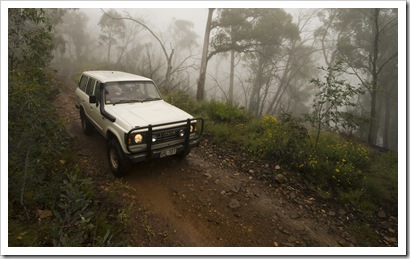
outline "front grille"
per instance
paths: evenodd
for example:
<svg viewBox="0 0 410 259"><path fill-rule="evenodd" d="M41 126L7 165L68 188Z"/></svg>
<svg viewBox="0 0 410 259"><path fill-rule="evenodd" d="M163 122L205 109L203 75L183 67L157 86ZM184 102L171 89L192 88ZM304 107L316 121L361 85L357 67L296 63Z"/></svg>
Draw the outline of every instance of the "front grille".
<svg viewBox="0 0 410 259"><path fill-rule="evenodd" d="M157 139L156 140L153 144L163 143L169 141L177 140L179 139L183 139L183 137L180 137L179 132L180 134L180 130L184 130L184 128L173 128L175 129L159 131L155 132L155 130L152 134L153 138Z"/></svg>
<svg viewBox="0 0 410 259"><path fill-rule="evenodd" d="M162 148L169 147L173 145L183 145L183 148L188 149L191 142L194 141L198 142L202 134L203 130L204 120L201 118L192 118L190 119L160 124L144 126L145 127L135 127L126 133L124 135L126 142L126 147L129 153L133 154L137 152L143 152L143 150L138 148L138 150L134 147L139 147L139 145L134 145L131 151L131 146L135 144L129 142L128 139L131 134L135 134L139 133L144 134L146 138L145 144L141 144L141 147L145 148L145 152L150 156L152 150ZM196 124L196 129L195 133L190 134L190 129L192 124ZM164 126L171 126L168 128L164 129ZM157 129L161 127L163 129Z"/></svg>

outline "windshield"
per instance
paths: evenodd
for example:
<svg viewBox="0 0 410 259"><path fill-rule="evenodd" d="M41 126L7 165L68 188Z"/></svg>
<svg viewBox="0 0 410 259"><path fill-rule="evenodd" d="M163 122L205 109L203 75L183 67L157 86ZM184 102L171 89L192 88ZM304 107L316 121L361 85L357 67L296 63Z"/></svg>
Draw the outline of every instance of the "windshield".
<svg viewBox="0 0 410 259"><path fill-rule="evenodd" d="M105 103L108 104L126 103L133 102L143 102L147 101L160 100L162 99L158 90L154 83L149 81L128 81L126 82L109 82L105 84L104 90Z"/></svg>

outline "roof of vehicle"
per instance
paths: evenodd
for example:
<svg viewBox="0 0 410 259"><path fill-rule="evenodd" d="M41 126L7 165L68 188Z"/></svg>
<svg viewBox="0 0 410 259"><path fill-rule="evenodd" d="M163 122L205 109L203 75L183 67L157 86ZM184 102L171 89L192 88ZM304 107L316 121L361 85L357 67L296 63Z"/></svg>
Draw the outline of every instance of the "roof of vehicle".
<svg viewBox="0 0 410 259"><path fill-rule="evenodd" d="M127 81L152 81L151 79L141 76L129 73L118 71L86 71L82 74L90 76L98 80L102 83L110 82Z"/></svg>

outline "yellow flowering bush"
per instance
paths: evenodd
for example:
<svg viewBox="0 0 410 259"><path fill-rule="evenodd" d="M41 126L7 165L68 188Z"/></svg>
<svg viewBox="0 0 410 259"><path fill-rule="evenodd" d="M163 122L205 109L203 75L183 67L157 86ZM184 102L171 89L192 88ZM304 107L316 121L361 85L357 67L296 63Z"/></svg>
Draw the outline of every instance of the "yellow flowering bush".
<svg viewBox="0 0 410 259"><path fill-rule="evenodd" d="M297 164L300 158L308 138L308 134L306 128L295 118L287 114L282 114L278 119L272 116L268 115L262 117L258 129L254 134L254 141L256 142L252 150L254 154L261 158L271 160L273 159L278 162L296 163Z"/></svg>
<svg viewBox="0 0 410 259"><path fill-rule="evenodd" d="M298 170L305 173L312 180L321 185L329 188L338 187L345 189L353 188L359 186L363 177L362 171L368 167L369 163L369 154L365 147L357 143L350 141L346 141L340 138L323 138L321 142L318 143L316 149L312 150L310 155L306 156L305 161L299 165Z"/></svg>
<svg viewBox="0 0 410 259"><path fill-rule="evenodd" d="M277 120L276 118L270 115L266 115L262 117L261 121L264 126L268 128L275 124L276 124Z"/></svg>

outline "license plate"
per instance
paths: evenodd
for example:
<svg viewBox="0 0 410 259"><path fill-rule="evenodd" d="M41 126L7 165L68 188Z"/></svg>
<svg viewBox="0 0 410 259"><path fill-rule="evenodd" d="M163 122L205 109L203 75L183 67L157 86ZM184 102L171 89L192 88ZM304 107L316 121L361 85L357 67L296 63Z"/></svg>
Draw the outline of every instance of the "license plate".
<svg viewBox="0 0 410 259"><path fill-rule="evenodd" d="M160 158L168 156L175 155L177 150L174 148L175 149L171 149L165 150L161 152L160 153Z"/></svg>

